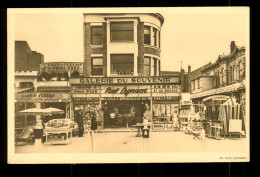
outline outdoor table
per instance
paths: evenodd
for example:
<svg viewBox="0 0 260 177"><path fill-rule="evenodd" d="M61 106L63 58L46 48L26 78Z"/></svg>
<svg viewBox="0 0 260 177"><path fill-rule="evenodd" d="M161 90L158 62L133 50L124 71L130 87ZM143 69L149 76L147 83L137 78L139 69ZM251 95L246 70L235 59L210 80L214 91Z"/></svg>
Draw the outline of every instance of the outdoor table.
<svg viewBox="0 0 260 177"><path fill-rule="evenodd" d="M137 131L136 137L142 137L141 130L142 127L143 129L143 125L132 125L133 127L137 127L138 133Z"/></svg>
<svg viewBox="0 0 260 177"><path fill-rule="evenodd" d="M55 128L50 128L52 129L45 129L44 132L46 135L46 140L45 144L65 144L72 143L72 129ZM55 137L53 136L59 137L57 136L62 136L62 134L65 134L66 139L60 138L62 139L51 139L51 136Z"/></svg>

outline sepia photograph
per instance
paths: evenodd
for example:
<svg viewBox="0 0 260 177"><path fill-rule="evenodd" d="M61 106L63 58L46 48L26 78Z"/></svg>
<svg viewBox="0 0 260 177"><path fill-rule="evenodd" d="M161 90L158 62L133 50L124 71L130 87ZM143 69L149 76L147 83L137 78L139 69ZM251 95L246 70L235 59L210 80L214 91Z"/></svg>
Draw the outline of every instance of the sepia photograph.
<svg viewBox="0 0 260 177"><path fill-rule="evenodd" d="M250 11L249 7L160 7L154 8L36 8L7 9L8 64L8 164L61 163L102 163L209 162L250 162L250 99L250 82L249 43Z"/></svg>

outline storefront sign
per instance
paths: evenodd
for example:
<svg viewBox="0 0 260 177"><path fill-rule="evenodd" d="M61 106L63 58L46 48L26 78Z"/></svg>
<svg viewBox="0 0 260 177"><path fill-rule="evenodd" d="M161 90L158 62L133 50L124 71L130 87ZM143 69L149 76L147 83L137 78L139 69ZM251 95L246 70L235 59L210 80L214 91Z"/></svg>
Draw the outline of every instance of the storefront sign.
<svg viewBox="0 0 260 177"><path fill-rule="evenodd" d="M86 101L99 101L99 98L95 98L94 96L94 98L88 97L75 97L74 96L73 101L83 101L81 102Z"/></svg>
<svg viewBox="0 0 260 177"><path fill-rule="evenodd" d="M57 98L68 97L68 94L66 93L56 93L40 92L34 92L32 93L18 93L14 96L17 98L36 98L34 97L41 98Z"/></svg>
<svg viewBox="0 0 260 177"><path fill-rule="evenodd" d="M192 101L183 101L182 100L181 105L191 105L192 103Z"/></svg>
<svg viewBox="0 0 260 177"><path fill-rule="evenodd" d="M179 77L144 77L146 78L141 77L137 77L129 78L131 77L124 78L120 78L116 77L118 78L70 78L70 83L71 85L76 84L127 84L125 83L132 84L148 84L146 83L153 84L160 83L160 84L164 83L171 84L178 84L179 82Z"/></svg>
<svg viewBox="0 0 260 177"><path fill-rule="evenodd" d="M226 100L230 97L229 96L223 95L215 95L208 97L204 99L203 98L203 102L209 100Z"/></svg>
<svg viewBox="0 0 260 177"><path fill-rule="evenodd" d="M125 87L124 86L122 90L119 90L119 88L111 89L113 88L109 87L105 90L105 93L115 94L118 93L127 95L131 93L147 93L148 88L144 89L128 89Z"/></svg>
<svg viewBox="0 0 260 177"><path fill-rule="evenodd" d="M152 88L152 93L178 93L180 92L179 85L153 85Z"/></svg>
<svg viewBox="0 0 260 177"><path fill-rule="evenodd" d="M83 73L83 63L79 62L58 62L56 63L44 63L40 64L40 71L43 72L43 71L47 72L51 73L49 72L54 72L75 71L75 70L79 72L79 73Z"/></svg>
<svg viewBox="0 0 260 177"><path fill-rule="evenodd" d="M152 97L152 100L169 100L176 101L180 100L180 96L175 96L177 97Z"/></svg>
<svg viewBox="0 0 260 177"><path fill-rule="evenodd" d="M71 98L69 93L59 93L41 92L34 92L30 93L19 93L15 94L15 100L17 100L17 102L31 102L35 103L40 102L69 102Z"/></svg>
<svg viewBox="0 0 260 177"><path fill-rule="evenodd" d="M150 98L148 97L105 97L101 99L107 101L122 100L150 100Z"/></svg>
<svg viewBox="0 0 260 177"><path fill-rule="evenodd" d="M100 93L100 86L72 86L71 90L73 90L70 92L77 94L81 94L79 93L84 94L96 94Z"/></svg>
<svg viewBox="0 0 260 177"><path fill-rule="evenodd" d="M120 75L133 75L134 74L133 71L117 71L117 74Z"/></svg>

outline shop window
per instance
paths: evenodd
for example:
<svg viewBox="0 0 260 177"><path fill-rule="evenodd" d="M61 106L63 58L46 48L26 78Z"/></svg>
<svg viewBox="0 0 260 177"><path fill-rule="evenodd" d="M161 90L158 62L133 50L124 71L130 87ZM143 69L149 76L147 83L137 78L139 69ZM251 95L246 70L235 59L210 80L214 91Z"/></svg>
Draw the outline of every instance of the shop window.
<svg viewBox="0 0 260 177"><path fill-rule="evenodd" d="M99 57L93 57L91 63L92 61L91 74L93 76L102 76L103 74L103 58Z"/></svg>
<svg viewBox="0 0 260 177"><path fill-rule="evenodd" d="M20 88L29 88L33 87L33 83L31 82L20 82L19 85Z"/></svg>
<svg viewBox="0 0 260 177"><path fill-rule="evenodd" d="M153 28L152 38L154 43L153 42L154 46L157 46L157 29Z"/></svg>
<svg viewBox="0 0 260 177"><path fill-rule="evenodd" d="M148 57L144 57L144 76L150 76L150 59L152 58Z"/></svg>
<svg viewBox="0 0 260 177"><path fill-rule="evenodd" d="M111 29L110 27L111 37L111 41L134 41L134 27L133 22L112 22L110 23Z"/></svg>
<svg viewBox="0 0 260 177"><path fill-rule="evenodd" d="M91 44L94 45L102 45L103 43L103 37L102 26L92 26L91 29Z"/></svg>
<svg viewBox="0 0 260 177"><path fill-rule="evenodd" d="M119 72L122 73L133 73L134 69L134 55L132 54L111 54L111 74L118 74Z"/></svg>
<svg viewBox="0 0 260 177"><path fill-rule="evenodd" d="M151 44L150 37L150 27L149 26L145 26L144 29L144 44L146 44L150 45Z"/></svg>

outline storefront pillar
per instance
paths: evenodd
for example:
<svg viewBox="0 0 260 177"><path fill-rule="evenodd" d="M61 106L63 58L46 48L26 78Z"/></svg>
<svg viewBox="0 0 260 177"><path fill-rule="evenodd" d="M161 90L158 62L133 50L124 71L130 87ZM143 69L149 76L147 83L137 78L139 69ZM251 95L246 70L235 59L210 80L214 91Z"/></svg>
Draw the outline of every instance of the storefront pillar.
<svg viewBox="0 0 260 177"><path fill-rule="evenodd" d="M70 104L70 119L73 120L74 120L74 110L73 101L71 101Z"/></svg>

